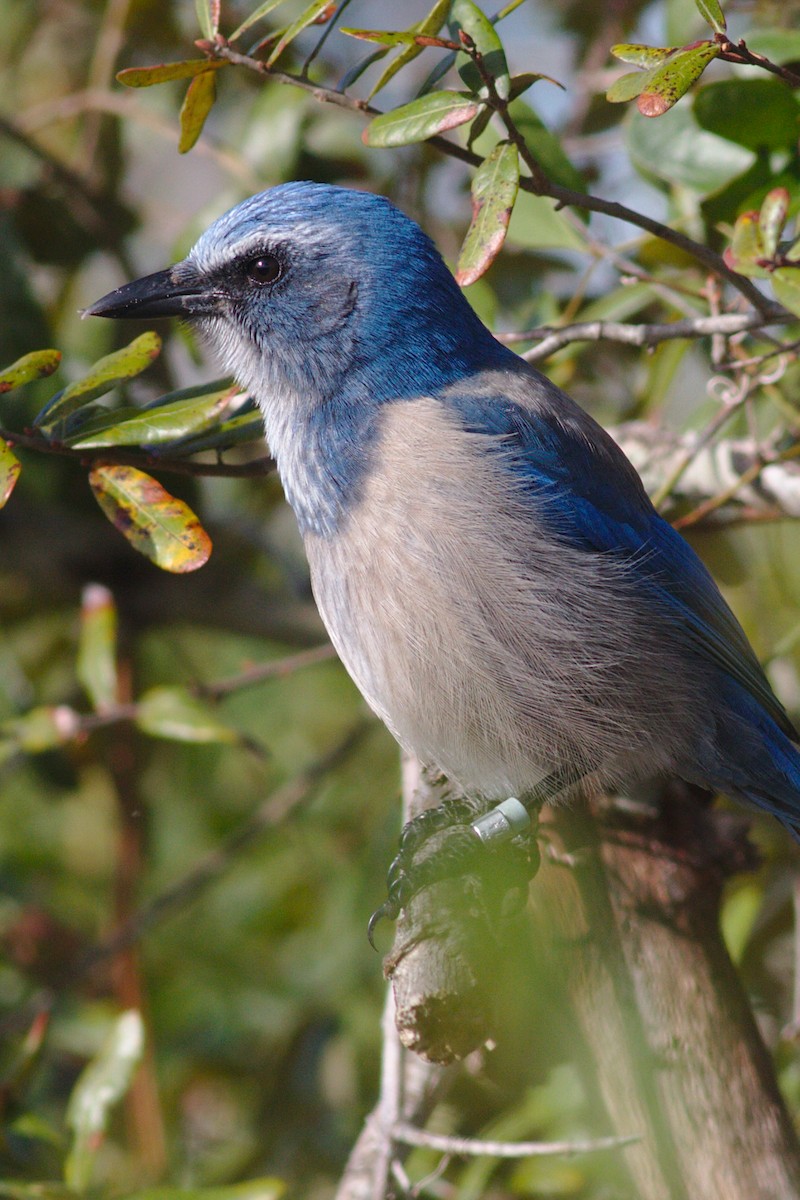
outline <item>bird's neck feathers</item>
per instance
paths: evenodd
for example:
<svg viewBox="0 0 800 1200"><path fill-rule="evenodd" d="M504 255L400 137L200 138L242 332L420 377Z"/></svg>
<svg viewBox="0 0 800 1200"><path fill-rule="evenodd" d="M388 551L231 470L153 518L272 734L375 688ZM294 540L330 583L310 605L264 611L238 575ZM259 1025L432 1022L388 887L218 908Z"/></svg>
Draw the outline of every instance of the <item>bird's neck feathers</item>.
<svg viewBox="0 0 800 1200"><path fill-rule="evenodd" d="M268 445L275 456L286 494L303 533L329 537L345 524L350 508L359 502L362 484L380 437L382 409L387 405L441 393L445 388L482 370L507 366L520 360L493 338L467 303L438 254L433 262L423 263L411 289L407 270L399 280L390 270L375 271L376 285L361 277L355 308L336 330L283 347L281 355L257 355L243 383L251 386L263 412Z"/></svg>

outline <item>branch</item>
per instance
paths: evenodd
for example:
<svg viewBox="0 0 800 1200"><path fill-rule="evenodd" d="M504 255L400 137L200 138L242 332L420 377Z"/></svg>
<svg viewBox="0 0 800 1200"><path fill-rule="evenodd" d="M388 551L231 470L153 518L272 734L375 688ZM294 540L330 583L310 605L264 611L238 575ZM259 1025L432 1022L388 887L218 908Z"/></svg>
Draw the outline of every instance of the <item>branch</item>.
<svg viewBox="0 0 800 1200"><path fill-rule="evenodd" d="M112 447L93 449L76 449L48 439L39 433L31 432L20 433L0 427L0 437L13 448L18 447L46 454L70 458L80 463L102 461L135 466L139 468L196 477L213 477L246 478L266 476L274 470L275 464L271 457L265 456L244 463L230 464L219 462L204 462L186 458L171 458L152 454L143 449L138 452Z"/></svg>
<svg viewBox="0 0 800 1200"><path fill-rule="evenodd" d="M522 357L529 362L537 362L570 344L580 341L613 341L637 347L654 346L666 340L699 338L718 334L730 336L776 324L785 324L799 319L791 314L768 315L757 311L744 314L730 313L678 320L667 323L638 324L607 321L578 322L561 328L545 326L524 332L496 335L501 342L511 345L531 341L538 341L538 345L523 353Z"/></svg>

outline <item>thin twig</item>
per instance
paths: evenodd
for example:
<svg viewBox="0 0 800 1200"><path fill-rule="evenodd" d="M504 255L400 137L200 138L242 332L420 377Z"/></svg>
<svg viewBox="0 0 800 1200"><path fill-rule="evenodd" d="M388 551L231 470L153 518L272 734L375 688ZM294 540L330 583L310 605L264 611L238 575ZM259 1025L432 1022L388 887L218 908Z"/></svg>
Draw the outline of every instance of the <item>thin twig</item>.
<svg viewBox="0 0 800 1200"><path fill-rule="evenodd" d="M614 1136L586 1140L544 1142L540 1141L512 1142L464 1138L438 1134L416 1128L406 1123L397 1123L392 1130L392 1135L396 1141L409 1145L437 1150L453 1155L474 1157L481 1156L501 1158L542 1157L549 1156L587 1154L601 1151L618 1149L640 1141L640 1135Z"/></svg>
<svg viewBox="0 0 800 1200"><path fill-rule="evenodd" d="M254 664L237 674L215 682L198 684L193 690L198 696L216 699L273 678L282 678L304 668L326 662L336 658L336 651L330 643L324 643L318 646L284 657Z"/></svg>

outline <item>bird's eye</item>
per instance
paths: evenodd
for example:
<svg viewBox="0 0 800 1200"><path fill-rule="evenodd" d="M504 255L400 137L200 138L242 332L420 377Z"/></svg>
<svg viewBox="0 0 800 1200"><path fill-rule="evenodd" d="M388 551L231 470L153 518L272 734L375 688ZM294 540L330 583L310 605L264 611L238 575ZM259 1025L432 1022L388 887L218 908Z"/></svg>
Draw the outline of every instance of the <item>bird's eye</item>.
<svg viewBox="0 0 800 1200"><path fill-rule="evenodd" d="M247 278L253 283L259 285L266 285L274 282L280 277L282 270L281 265L277 258L270 255L261 255L247 262L246 269Z"/></svg>

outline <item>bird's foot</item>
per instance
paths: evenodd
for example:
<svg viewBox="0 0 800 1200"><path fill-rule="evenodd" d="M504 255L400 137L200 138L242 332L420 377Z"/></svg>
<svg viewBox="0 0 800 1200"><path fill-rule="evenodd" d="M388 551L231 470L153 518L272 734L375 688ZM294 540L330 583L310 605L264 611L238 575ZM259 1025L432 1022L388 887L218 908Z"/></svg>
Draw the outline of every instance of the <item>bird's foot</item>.
<svg viewBox="0 0 800 1200"><path fill-rule="evenodd" d="M537 871L539 860L534 828L527 808L517 798L510 798L486 811L485 802L461 797L445 799L437 808L425 810L409 822L402 831L399 850L389 869L387 882L388 898L373 914L368 924L368 936L372 945L376 926L384 918L395 920L413 897L424 888L446 879L467 875L476 875L486 879L497 875L497 866L502 864L505 892L519 891Z"/></svg>

